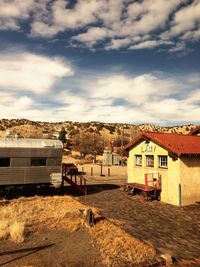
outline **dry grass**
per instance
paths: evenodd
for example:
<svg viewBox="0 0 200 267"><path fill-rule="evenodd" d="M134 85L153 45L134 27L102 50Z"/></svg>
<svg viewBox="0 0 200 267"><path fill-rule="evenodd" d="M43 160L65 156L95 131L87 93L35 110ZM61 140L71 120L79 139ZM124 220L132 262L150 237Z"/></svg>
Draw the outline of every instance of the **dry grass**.
<svg viewBox="0 0 200 267"><path fill-rule="evenodd" d="M83 216L79 209L84 209L88 208L70 196L54 196L52 197L42 197L20 198L12 201L8 204L4 206L0 206L0 212L1 216L0 221L0 238L6 238L10 235L11 240L15 242L23 242L25 236L25 232L32 231L40 231L45 228L59 229L62 228L67 229L72 232L76 231L81 227L85 227ZM99 210L92 208L94 214L97 221L96 225L91 228L87 228L91 236L92 243L98 247L102 255L101 260L105 266L129 266L129 264L137 264L145 262L150 262L155 258L156 254L155 250L150 246L130 236L119 227L120 223L118 224L102 218Z"/></svg>
<svg viewBox="0 0 200 267"><path fill-rule="evenodd" d="M14 222L10 227L10 234L11 240L17 243L22 243L24 240L24 232L25 224L22 222Z"/></svg>
<svg viewBox="0 0 200 267"><path fill-rule="evenodd" d="M95 227L90 229L92 235L93 235L94 239L97 243L99 245L102 256L103 262L106 266L131 266L134 264L139 264L143 263L150 262L155 259L156 253L154 248L142 242L137 239L132 237L120 228L108 220L101 220Z"/></svg>
<svg viewBox="0 0 200 267"><path fill-rule="evenodd" d="M42 197L20 198L12 201L8 204L4 206L0 206L0 211L1 215L0 222L0 239L6 238L10 235L12 241L18 242L23 242L24 230L25 230L31 227L33 231L38 230L45 227L53 228L58 227L67 227L63 220L67 220L65 214L68 212L72 212L77 209L84 208L82 204L67 196L61 197L55 196L53 197ZM77 218L77 225L79 223ZM72 226L75 227L76 223Z"/></svg>
<svg viewBox="0 0 200 267"><path fill-rule="evenodd" d="M7 220L3 220L5 221L0 221L0 239L7 238L7 237L9 234L9 224Z"/></svg>

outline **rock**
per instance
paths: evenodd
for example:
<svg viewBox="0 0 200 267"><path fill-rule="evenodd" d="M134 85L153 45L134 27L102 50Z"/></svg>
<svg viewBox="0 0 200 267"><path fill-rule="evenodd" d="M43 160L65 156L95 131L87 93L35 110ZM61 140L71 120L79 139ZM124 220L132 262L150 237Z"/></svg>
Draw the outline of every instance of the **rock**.
<svg viewBox="0 0 200 267"><path fill-rule="evenodd" d="M164 259L166 263L166 266L172 266L174 262L174 259L171 255L166 253L167 254L162 254L160 257Z"/></svg>

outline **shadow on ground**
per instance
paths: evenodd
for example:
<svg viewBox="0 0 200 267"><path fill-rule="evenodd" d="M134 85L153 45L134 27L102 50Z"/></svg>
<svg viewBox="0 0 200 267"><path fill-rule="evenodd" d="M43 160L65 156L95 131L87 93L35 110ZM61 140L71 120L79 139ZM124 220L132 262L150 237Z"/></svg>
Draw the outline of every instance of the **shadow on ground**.
<svg viewBox="0 0 200 267"><path fill-rule="evenodd" d="M36 253L40 251L55 245L56 244L50 244L41 246L33 247L32 247L20 249L15 250L7 251L0 252L0 256L10 255L21 254L23 254L16 257L2 263L0 263L0 266L5 266L3 265L11 264L13 262L28 256L32 254Z"/></svg>
<svg viewBox="0 0 200 267"><path fill-rule="evenodd" d="M83 193L82 193L77 189L69 185L65 185L62 190L57 190L53 188L45 187L39 187L31 186L24 188L17 188L13 187L7 192L2 192L0 193L0 197L3 198L10 200L16 198L24 196L25 197L29 197L37 195L40 196L47 196L62 195L79 196L83 196ZM96 194L100 192L105 190L107 191L117 189L121 187L119 185L109 184L102 184L94 185L96 184L92 185L87 185L87 195Z"/></svg>

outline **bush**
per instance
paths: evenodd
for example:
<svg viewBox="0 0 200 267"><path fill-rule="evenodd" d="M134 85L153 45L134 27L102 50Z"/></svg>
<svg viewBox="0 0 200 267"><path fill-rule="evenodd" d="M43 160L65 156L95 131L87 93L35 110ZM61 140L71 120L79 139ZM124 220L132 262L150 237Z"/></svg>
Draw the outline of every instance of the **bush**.
<svg viewBox="0 0 200 267"><path fill-rule="evenodd" d="M10 227L10 234L11 240L17 243L22 243L24 240L24 232L25 224L21 222L14 222Z"/></svg>

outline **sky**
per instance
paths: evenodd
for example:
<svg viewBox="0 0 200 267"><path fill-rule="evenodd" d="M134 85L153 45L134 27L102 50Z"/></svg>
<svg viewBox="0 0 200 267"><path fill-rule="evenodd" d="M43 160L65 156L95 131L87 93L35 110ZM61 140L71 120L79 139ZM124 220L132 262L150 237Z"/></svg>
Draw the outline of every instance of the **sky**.
<svg viewBox="0 0 200 267"><path fill-rule="evenodd" d="M200 0L79 0L75 1L67 0L0 0L0 102L1 118L13 119L13 118L55 122L62 121L76 121L83 122L92 121L139 124L148 123L161 125L200 124Z"/></svg>

